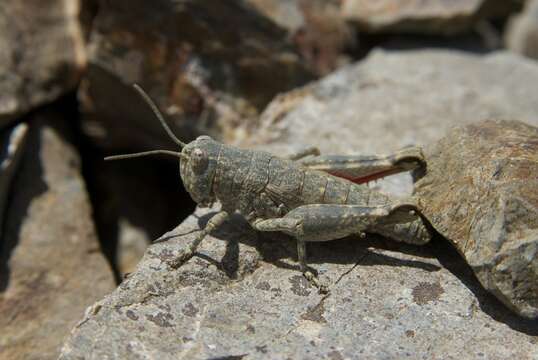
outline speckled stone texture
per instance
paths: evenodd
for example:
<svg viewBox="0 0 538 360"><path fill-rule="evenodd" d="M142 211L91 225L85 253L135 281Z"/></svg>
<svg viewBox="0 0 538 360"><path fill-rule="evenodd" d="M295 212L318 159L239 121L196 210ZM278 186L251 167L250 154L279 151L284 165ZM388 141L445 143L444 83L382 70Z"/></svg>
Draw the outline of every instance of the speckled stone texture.
<svg viewBox="0 0 538 360"><path fill-rule="evenodd" d="M459 359L491 358L498 359L513 357L528 359L538 356L537 325L517 318L482 290L458 254L444 242L424 247L400 246L384 240L351 238L327 243L309 244L310 263L321 273L321 279L330 285L330 295L320 296L297 271L294 240L278 234L257 234L238 218L234 218L204 241L200 253L178 270L171 270L165 261L175 255L194 238L195 234L150 247L137 269L116 291L90 308L81 324L74 329L62 352L62 359L136 358L199 359L230 357L249 359L281 358L380 358L397 359L405 357ZM186 233L198 229L207 219L209 211L199 210L173 232Z"/></svg>
<svg viewBox="0 0 538 360"><path fill-rule="evenodd" d="M307 245L309 264L319 271L320 279L329 285L330 295L319 295L299 273L294 240L279 233L256 233L237 215L203 241L197 255L176 271L166 264L191 242L218 207L208 210L199 209L173 232L185 235L150 247L134 272L112 293L91 307L63 347L61 359L93 358L232 359L272 359L299 358L359 359L368 358L500 359L511 358L532 359L538 356L538 323L517 316L483 288L468 265L447 240L438 237L423 247L402 244L376 237L361 239L357 237ZM538 73L536 65L512 55L496 54L485 58L442 51L414 51L396 54L377 51L364 62L344 69L310 86L279 97L265 110L263 128L251 136L257 143L242 141L243 146L256 146L284 155L305 145L318 145L324 153L385 153L411 143L422 144L438 140L452 124L471 122L482 117L502 115L533 123L538 112L538 94L531 90ZM380 183L379 187L398 195L409 195L412 189L411 176L402 174Z"/></svg>

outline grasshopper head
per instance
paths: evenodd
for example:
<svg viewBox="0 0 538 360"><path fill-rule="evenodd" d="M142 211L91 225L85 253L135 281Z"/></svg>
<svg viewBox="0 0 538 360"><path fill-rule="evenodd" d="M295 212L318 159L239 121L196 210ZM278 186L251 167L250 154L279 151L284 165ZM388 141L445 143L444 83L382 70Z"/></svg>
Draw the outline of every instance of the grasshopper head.
<svg viewBox="0 0 538 360"><path fill-rule="evenodd" d="M208 136L200 136L195 140L184 146L181 153L183 155L180 161L180 175L185 187L195 202L202 206L211 206L215 199L215 196L212 190L213 180L214 179L218 156L221 145Z"/></svg>
<svg viewBox="0 0 538 360"><path fill-rule="evenodd" d="M187 144L178 139L173 133L167 124L164 118L151 98L145 92L141 87L135 84L133 87L137 91L150 107L168 135L183 151L177 152L165 150L154 150L137 153L112 156L106 157L105 160L114 160L125 159L157 154L170 155L180 158L180 172L181 178L187 190L195 202L202 206L210 206L215 199L212 189L217 160L221 145L208 136L200 136L195 140Z"/></svg>

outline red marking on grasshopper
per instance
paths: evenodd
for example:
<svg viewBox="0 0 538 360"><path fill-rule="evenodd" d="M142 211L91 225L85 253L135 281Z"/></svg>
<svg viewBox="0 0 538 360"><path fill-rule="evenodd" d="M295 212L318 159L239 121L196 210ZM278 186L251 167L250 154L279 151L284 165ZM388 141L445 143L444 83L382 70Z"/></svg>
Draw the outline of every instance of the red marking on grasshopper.
<svg viewBox="0 0 538 360"><path fill-rule="evenodd" d="M394 169L390 169L388 170L382 171L368 175L364 176L354 177L348 175L337 171L327 171L332 175L349 180L350 181L357 184L362 184L367 183L371 181L386 177L387 176L395 174L400 172L402 170Z"/></svg>

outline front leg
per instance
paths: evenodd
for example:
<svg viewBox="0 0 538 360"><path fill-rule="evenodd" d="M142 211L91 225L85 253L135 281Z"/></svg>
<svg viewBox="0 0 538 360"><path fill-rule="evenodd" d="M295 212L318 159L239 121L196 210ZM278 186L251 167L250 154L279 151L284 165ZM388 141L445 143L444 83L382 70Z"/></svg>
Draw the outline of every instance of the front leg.
<svg viewBox="0 0 538 360"><path fill-rule="evenodd" d="M176 258L167 263L173 268L178 268L191 258L197 250L200 244L205 237L212 231L219 227L229 216L226 211L221 211L211 217L204 228L197 235L194 241Z"/></svg>
<svg viewBox="0 0 538 360"><path fill-rule="evenodd" d="M397 211L409 214L409 205L394 205L374 207L367 207L352 205L317 204L301 206L287 213L284 217L272 219L254 221L251 225L258 231L280 231L288 234L296 238L298 250L298 259L301 270L307 278L323 292L323 286L318 283L316 278L308 269L306 258L306 241L327 241L342 238L354 234L360 234L373 226L380 220ZM407 216L412 216L413 214L399 216L405 221Z"/></svg>

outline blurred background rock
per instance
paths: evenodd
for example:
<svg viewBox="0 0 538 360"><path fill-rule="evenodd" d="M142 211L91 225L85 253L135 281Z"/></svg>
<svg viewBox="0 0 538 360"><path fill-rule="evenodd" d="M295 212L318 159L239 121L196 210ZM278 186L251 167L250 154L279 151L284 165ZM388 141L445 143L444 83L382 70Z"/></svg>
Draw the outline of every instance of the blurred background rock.
<svg viewBox="0 0 538 360"><path fill-rule="evenodd" d="M179 179L177 162L158 158L104 164L104 155L158 148L175 149L144 102L132 91L131 84L139 83L157 103L177 135L186 142L203 133L229 143L260 147L283 153L305 144L315 144L325 151L350 153L387 152L408 144L435 141L453 124L502 117L538 125L538 100L535 88L538 78L538 2L509 0L223 0L45 0L3 0L0 6L0 222L2 230L0 244L0 358L48 359L57 357L62 344L87 307L101 299L134 270L151 240L171 229L195 210ZM397 177L377 185L383 190L397 193L410 188L410 178ZM489 354L502 354L497 347Z"/></svg>

